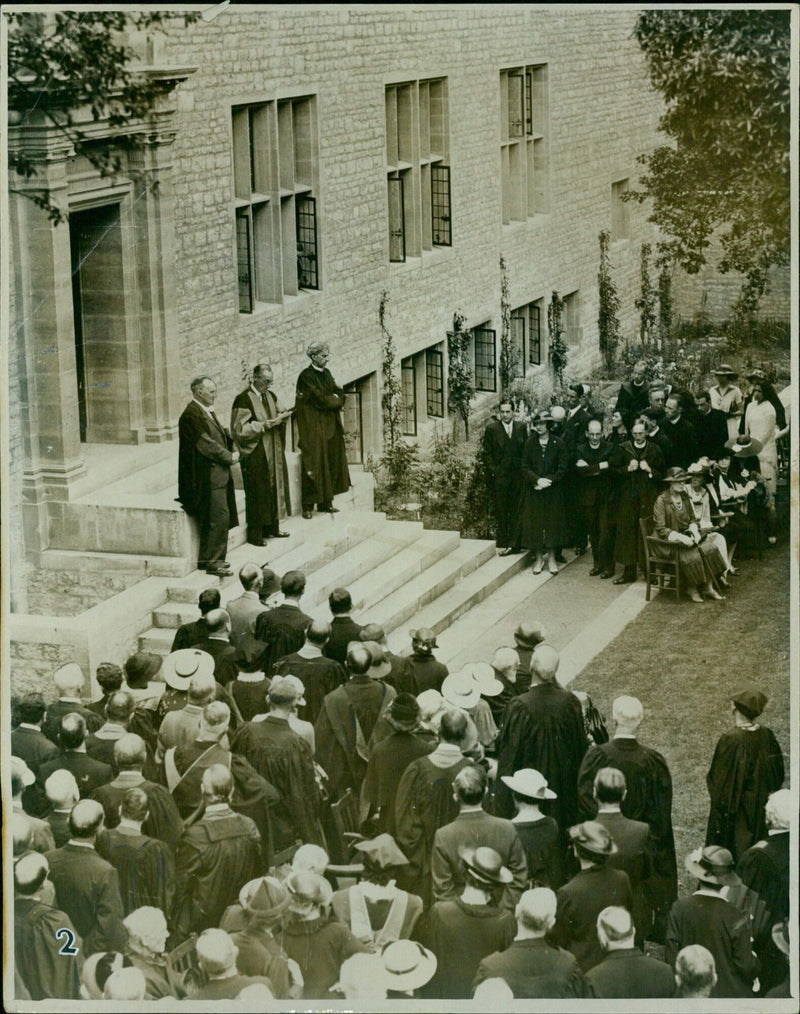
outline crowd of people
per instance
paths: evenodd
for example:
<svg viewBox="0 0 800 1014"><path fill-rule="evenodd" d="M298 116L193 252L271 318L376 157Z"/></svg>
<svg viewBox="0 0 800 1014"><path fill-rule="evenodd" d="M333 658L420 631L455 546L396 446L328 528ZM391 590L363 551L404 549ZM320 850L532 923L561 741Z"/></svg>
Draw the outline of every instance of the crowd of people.
<svg viewBox="0 0 800 1014"><path fill-rule="evenodd" d="M147 1000L169 1005L181 1000L314 1001L409 998L472 1000L482 1008L514 998L788 997L789 828L794 812L781 747L759 718L768 700L748 686L731 699L731 729L697 754L708 758L708 833L682 861L697 889L679 898L670 770L664 757L638 738L646 709L630 695L614 700L611 729L589 699L558 684L559 656L537 624L523 626L491 656L452 673L436 656L436 635L429 629L412 629L407 653L393 654L379 625L354 621L346 588L331 592L329 621L303 613L304 574L242 566L240 595L222 605L218 586L201 592L198 618L179 628L167 659L145 653L97 667L98 700L84 701L85 673L73 662L57 669L48 698L33 692L13 702L12 762L14 877L14 966L17 998Z"/></svg>
<svg viewBox="0 0 800 1014"><path fill-rule="evenodd" d="M642 527L657 540L651 543L656 556L672 555L674 546L662 547L661 542L675 544L686 594L695 602L723 598L729 575L738 573L733 558L738 548L740 558L776 542L775 506L778 472L778 445L788 432L785 408L761 370L748 374L748 396L733 382L738 375L728 363L714 371L718 383L694 394L675 385L646 381L646 362L639 362L619 389L604 430L604 412L591 405L592 388L579 382L568 387L565 406L554 405L531 413L516 411L513 402L504 400L484 431L484 459L491 491L497 543L502 555L532 551L532 573L558 573L565 546L580 556L591 548L593 565L589 574L621 584L633 582L646 563Z"/></svg>

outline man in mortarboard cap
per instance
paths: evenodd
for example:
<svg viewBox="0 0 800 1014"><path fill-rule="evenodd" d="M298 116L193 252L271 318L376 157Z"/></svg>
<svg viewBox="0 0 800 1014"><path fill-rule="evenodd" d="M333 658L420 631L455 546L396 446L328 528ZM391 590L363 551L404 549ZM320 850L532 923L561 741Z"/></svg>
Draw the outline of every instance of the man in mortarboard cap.
<svg viewBox="0 0 800 1014"><path fill-rule="evenodd" d="M736 859L766 835L765 805L770 794L781 788L784 777L784 764L782 751L772 731L756 722L767 703L767 696L748 686L731 697L734 728L723 735L718 742L707 777L710 805L706 843L726 847Z"/></svg>

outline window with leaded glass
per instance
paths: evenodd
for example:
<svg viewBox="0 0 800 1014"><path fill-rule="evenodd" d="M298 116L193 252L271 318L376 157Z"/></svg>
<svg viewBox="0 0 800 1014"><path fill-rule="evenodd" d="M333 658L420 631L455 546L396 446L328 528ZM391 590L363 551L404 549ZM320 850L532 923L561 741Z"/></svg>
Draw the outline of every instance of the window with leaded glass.
<svg viewBox="0 0 800 1014"><path fill-rule="evenodd" d="M473 329L475 374L475 390L489 392L495 392L497 388L496 381L496 331L485 327L477 327Z"/></svg>
<svg viewBox="0 0 800 1014"><path fill-rule="evenodd" d="M549 118L547 64L507 69L500 72L501 112L500 132L501 151L502 222L506 224L549 212Z"/></svg>
<svg viewBox="0 0 800 1014"><path fill-rule="evenodd" d="M402 435L417 436L417 408L416 401L417 397L415 364L412 356L401 361L402 422Z"/></svg>
<svg viewBox="0 0 800 1014"><path fill-rule="evenodd" d="M426 391L427 413L428 417L444 418L444 388L443 355L442 350L435 348L426 349Z"/></svg>
<svg viewBox="0 0 800 1014"><path fill-rule="evenodd" d="M319 239L317 221L318 158L317 151L316 104L313 96L232 107L232 126L238 296L240 313L252 313L258 303L282 302L285 296L320 287Z"/></svg>
<svg viewBox="0 0 800 1014"><path fill-rule="evenodd" d="M419 257L425 251L452 244L448 113L446 79L434 79L388 85L385 90L386 158L388 214L389 258L391 262L403 262L408 257Z"/></svg>

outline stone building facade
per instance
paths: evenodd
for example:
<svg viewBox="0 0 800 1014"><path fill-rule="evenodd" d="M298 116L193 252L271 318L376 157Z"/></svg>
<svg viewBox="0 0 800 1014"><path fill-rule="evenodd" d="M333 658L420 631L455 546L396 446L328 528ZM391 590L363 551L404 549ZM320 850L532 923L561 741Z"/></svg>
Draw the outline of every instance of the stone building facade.
<svg viewBox="0 0 800 1014"><path fill-rule="evenodd" d="M388 325L396 343L405 397L404 430L420 439L447 422L447 333L458 309L473 332L478 408L496 400L501 327L501 255L507 264L513 332L527 371L547 369L547 303L555 290L565 299L569 370L576 377L599 361L597 330L598 233L611 229L614 279L622 301L622 332L635 335L640 243L655 239L643 209L619 197L636 179L636 157L656 144L660 107L631 34L636 10L525 5L296 6L224 10L214 21L171 28L148 48L145 71L163 82L163 99L128 175L102 180L39 121L12 126L9 137L40 158L44 183L71 215L71 224L54 226L33 204L17 197L11 203L14 315L10 338L11 539L35 562L50 548L67 549L81 524L73 504L86 491L91 448L114 446L117 471L138 444L162 444L176 460L175 427L193 376L208 372L218 381L218 408L224 418L249 366L264 360L273 363L277 395L289 404L309 339L330 341L334 376L352 392L345 415L352 462L381 449L379 302L388 293ZM111 127L94 124L99 142L114 143Z"/></svg>

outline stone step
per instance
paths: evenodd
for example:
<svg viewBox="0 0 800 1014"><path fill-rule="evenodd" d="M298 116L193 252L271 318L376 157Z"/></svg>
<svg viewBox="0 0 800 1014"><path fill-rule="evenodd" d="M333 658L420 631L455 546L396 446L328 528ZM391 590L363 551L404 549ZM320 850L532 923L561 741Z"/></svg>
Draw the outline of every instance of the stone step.
<svg viewBox="0 0 800 1014"><path fill-rule="evenodd" d="M39 555L38 563L41 568L48 570L77 571L112 574L123 573L138 575L143 579L150 576L181 577L188 574L193 568L193 564L181 557L142 555L123 553L110 553L68 550L48 549Z"/></svg>
<svg viewBox="0 0 800 1014"><path fill-rule="evenodd" d="M461 579L479 567L496 553L494 543L477 540L463 539L454 550L372 608L366 606L360 619L365 622L375 622L382 626L387 635L405 623L426 605L445 593Z"/></svg>
<svg viewBox="0 0 800 1014"><path fill-rule="evenodd" d="M436 635L448 629L453 623L486 598L530 562L529 555L502 557L496 555L494 543L487 543L491 555L450 587L447 591L430 600L404 621L403 630L398 630L389 639L390 650L401 652L409 648L409 630L423 627L432 629Z"/></svg>
<svg viewBox="0 0 800 1014"><path fill-rule="evenodd" d="M459 544L459 532L429 530L423 532L420 538L359 580L349 586L355 612L364 612L364 616L369 620L378 604L457 549Z"/></svg>
<svg viewBox="0 0 800 1014"><path fill-rule="evenodd" d="M220 586L224 600L226 589L233 596L240 594L237 572L246 562L253 562L261 566L268 563L280 576L293 568L309 574L379 530L385 522L385 514L369 511L344 511L337 515L315 515L313 519L289 518L281 522L282 528L290 533L290 538L269 540L266 547L255 547L245 542L227 555L234 573L231 577L223 578L213 577L195 569L183 580L170 584L168 590L169 601L196 603L199 594L205 587Z"/></svg>

